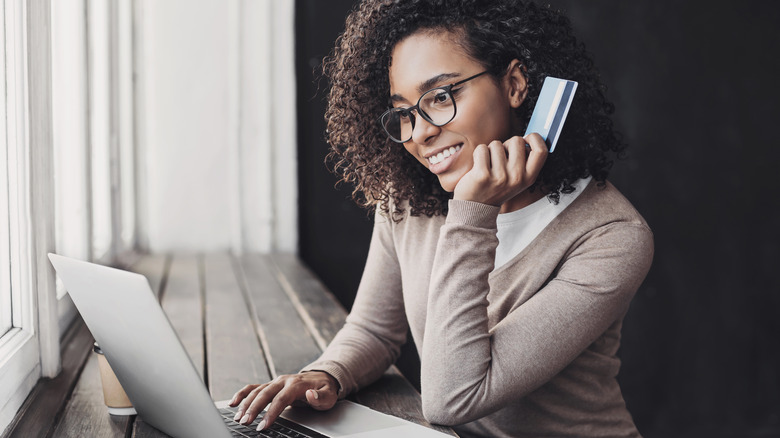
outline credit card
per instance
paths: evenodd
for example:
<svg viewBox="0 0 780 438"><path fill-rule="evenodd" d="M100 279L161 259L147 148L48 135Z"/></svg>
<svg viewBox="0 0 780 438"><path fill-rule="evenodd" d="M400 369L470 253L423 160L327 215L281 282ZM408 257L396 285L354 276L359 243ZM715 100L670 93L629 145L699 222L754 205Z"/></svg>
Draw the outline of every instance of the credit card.
<svg viewBox="0 0 780 438"><path fill-rule="evenodd" d="M544 139L551 154L554 150L575 93L578 83L573 81L551 77L547 77L544 82L525 135L536 132Z"/></svg>

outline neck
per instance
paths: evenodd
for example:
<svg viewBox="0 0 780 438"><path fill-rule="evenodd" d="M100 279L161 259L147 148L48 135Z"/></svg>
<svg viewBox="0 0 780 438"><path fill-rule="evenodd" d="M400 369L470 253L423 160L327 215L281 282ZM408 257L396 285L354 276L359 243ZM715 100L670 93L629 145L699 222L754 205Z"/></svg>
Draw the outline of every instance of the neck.
<svg viewBox="0 0 780 438"><path fill-rule="evenodd" d="M502 204L499 213L507 213L521 209L537 201L547 195L543 191L537 188L535 191L531 192L527 190L524 191Z"/></svg>

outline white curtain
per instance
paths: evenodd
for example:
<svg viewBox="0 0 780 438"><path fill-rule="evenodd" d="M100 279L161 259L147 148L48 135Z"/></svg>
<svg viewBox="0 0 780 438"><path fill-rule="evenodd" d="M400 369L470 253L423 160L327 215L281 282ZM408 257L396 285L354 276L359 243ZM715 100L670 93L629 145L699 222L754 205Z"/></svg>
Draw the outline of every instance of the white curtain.
<svg viewBox="0 0 780 438"><path fill-rule="evenodd" d="M297 206L294 50L294 2L267 0L166 0L136 0L135 55L136 72L136 142L139 148L138 199L138 234L140 246L153 252L230 250L234 252L295 252L297 245Z"/></svg>

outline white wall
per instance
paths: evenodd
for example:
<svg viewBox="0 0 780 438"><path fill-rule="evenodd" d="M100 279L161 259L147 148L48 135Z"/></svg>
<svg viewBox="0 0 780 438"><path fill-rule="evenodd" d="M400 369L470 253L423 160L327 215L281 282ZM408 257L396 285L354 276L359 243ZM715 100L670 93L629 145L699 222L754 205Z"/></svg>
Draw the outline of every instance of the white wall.
<svg viewBox="0 0 780 438"><path fill-rule="evenodd" d="M138 204L139 244L152 252L229 250L237 251L295 251L297 244L297 197L295 155L293 28L293 1L253 0L165 0L136 0L136 139L139 149Z"/></svg>

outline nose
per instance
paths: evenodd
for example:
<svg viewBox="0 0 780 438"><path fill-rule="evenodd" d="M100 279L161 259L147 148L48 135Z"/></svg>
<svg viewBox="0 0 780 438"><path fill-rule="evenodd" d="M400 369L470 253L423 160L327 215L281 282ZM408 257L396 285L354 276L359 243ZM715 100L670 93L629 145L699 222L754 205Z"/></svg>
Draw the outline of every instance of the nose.
<svg viewBox="0 0 780 438"><path fill-rule="evenodd" d="M411 140L417 144L427 144L441 132L441 127L434 125L426 120L421 116L418 113L415 118L415 122Z"/></svg>

